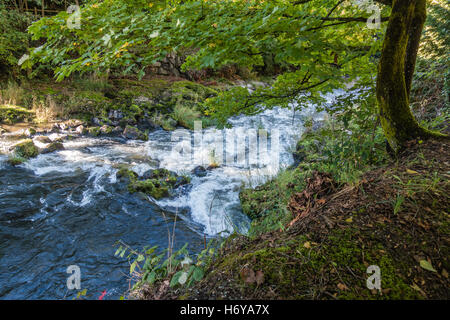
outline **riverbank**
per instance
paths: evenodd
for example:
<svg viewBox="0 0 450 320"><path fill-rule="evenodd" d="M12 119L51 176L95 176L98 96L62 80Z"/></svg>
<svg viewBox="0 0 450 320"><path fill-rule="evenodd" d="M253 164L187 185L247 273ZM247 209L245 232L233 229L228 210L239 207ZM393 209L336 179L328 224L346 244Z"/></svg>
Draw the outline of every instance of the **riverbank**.
<svg viewBox="0 0 450 320"><path fill-rule="evenodd" d="M206 272L203 280L189 289L168 290L163 298L174 299L449 299L449 223L448 208L450 204L448 176L449 168L449 142L433 141L416 141L411 143L410 148L397 159L368 171L352 184L339 184L330 174L314 171L306 181L303 192L294 192L286 205L292 215L291 219L278 230L262 232L250 237L235 235L228 238ZM366 282L371 274L366 272L371 265L379 266L381 273L381 289L368 289ZM140 298L152 299L152 292L140 291ZM267 196L267 201L260 200L259 207L270 207L271 199ZM252 224L253 229L260 227L261 219ZM244 207L249 201L243 200ZM295 188L299 181L290 187Z"/></svg>

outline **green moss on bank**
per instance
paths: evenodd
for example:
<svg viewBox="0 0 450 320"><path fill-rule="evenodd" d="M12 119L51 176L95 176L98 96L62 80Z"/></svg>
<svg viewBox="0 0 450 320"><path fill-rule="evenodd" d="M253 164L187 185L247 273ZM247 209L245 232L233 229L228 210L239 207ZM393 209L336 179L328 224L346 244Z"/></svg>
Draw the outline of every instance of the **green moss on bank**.
<svg viewBox="0 0 450 320"><path fill-rule="evenodd" d="M153 126L160 126L166 130L173 130L177 125L192 129L194 120L208 119L203 114L203 101L212 96L217 95L217 88L208 87L201 84L185 80L179 81L170 81L166 79L149 79L140 81L127 79L115 79L110 82L79 80L67 83L63 86L46 82L42 83L38 81L31 82L20 87L13 85L1 90L1 95L6 99L20 97L21 106L0 105L0 122L11 124L22 121L30 121L34 119L34 113L28 109L39 110L39 118L35 121L44 122L59 119L79 119L91 126L115 126L120 125L123 129L128 125L134 126L143 123L153 123ZM211 121L205 121L204 126L215 124ZM110 116L116 114L117 118Z"/></svg>
<svg viewBox="0 0 450 320"><path fill-rule="evenodd" d="M22 107L14 105L0 105L0 123L12 124L25 121L27 122L32 120L34 117L34 112L31 111Z"/></svg>
<svg viewBox="0 0 450 320"><path fill-rule="evenodd" d="M266 229L262 226L268 217L274 218L280 209L269 209L276 204L281 208L282 203L276 201L277 193L271 188L276 188L277 182L273 181L256 191L254 198L247 194L243 199L243 205L249 214L256 214L249 236L233 236L226 240L220 253L210 267L204 280L193 288L182 292L184 298L194 299L448 299L449 246L450 238L448 208L450 204L448 179L445 178L448 167L449 146L444 143L431 141L412 146L409 154L403 154L401 159L366 172L353 184L345 184L324 198L320 206L313 206L308 215L290 225L282 222L283 228ZM381 273L381 290L367 288L368 268L372 265L379 266ZM260 285L248 278L248 270L262 273L264 277ZM298 181L295 176L291 182L278 182L278 186ZM288 203L284 202L285 209L289 212ZM423 267L429 264L433 270Z"/></svg>

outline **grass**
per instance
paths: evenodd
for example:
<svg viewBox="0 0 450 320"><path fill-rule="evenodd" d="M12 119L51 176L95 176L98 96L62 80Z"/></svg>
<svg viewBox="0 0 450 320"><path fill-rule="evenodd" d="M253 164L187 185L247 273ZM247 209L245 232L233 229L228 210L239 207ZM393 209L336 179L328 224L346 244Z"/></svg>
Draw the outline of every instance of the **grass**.
<svg viewBox="0 0 450 320"><path fill-rule="evenodd" d="M334 192L325 197L323 205L315 206L309 214L292 225L281 230L275 225L267 227L263 224L281 214L281 209L271 209L277 202L277 187L290 184L288 175L284 172L277 178L281 182L270 181L266 187L270 186L255 204L261 209L266 205L269 211L261 217L255 219L252 228L256 232L248 237L240 236L228 239L203 281L182 295L190 299L413 299L448 299L448 252L449 218L446 212L450 199L448 195L449 182L445 177L448 171L448 144L431 141L415 145L398 160L391 160L367 170L357 181L350 184L343 184ZM381 271L381 290L371 290L366 287L367 270L370 265L379 266ZM263 283L258 285L247 282L243 273L244 268L264 274ZM433 266L427 269L422 266Z"/></svg>
<svg viewBox="0 0 450 320"><path fill-rule="evenodd" d="M173 117L176 122L177 120L177 124L185 128L192 130L194 130L194 121L199 120L201 116L200 112L192 108L180 105L177 104L174 109L173 113Z"/></svg>

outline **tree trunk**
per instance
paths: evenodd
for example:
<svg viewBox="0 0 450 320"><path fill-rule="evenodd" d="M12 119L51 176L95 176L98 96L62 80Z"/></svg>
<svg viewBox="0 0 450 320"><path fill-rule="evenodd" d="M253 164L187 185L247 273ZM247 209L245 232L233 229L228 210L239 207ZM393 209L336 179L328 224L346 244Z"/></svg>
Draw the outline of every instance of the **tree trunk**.
<svg viewBox="0 0 450 320"><path fill-rule="evenodd" d="M388 142L392 149L397 151L403 147L407 141L419 137L426 138L432 136L444 136L437 133L431 132L419 126L409 107L409 96L421 34L426 16L426 0L393 0L391 14L386 32L380 62L378 67L377 88L376 92L379 106L381 124Z"/></svg>

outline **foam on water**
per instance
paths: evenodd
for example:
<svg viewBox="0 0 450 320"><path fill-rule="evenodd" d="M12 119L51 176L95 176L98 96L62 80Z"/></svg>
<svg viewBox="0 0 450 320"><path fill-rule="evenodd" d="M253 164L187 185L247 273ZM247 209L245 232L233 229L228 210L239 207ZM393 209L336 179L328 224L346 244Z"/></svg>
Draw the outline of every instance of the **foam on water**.
<svg viewBox="0 0 450 320"><path fill-rule="evenodd" d="M226 163L215 169L209 171L205 177L192 177L192 187L182 192L176 192L174 196L154 202L163 209L175 212L189 212L184 217L203 227L203 233L212 236L224 231L229 233L235 228L245 229L249 222L248 218L241 212L239 201L239 191L243 185L254 187L265 182L282 169L293 163L292 153L296 143L303 131L302 117L311 117L317 120L323 119L324 113L317 113L314 107L310 106L300 112L287 108L275 108L254 116L237 116L229 119L234 128L221 130L210 128L202 130L202 144L195 151L195 156L185 156L193 151L191 143L195 138L192 131L178 129L172 132L158 130L149 134L149 142L125 141L118 139L94 138L83 137L63 142L65 150L39 156L26 162L20 166L32 171L36 176L44 176L53 172L70 174L79 170L87 175L86 184L80 187L78 196L68 195L67 201L76 206L87 206L95 200L97 194L107 192L105 186L117 183L117 164L131 164L131 169L141 175L149 169L164 168L182 174L190 174L191 170L198 166L207 167L217 155L212 156L212 148L215 142L236 133L238 139L263 128L268 131L270 145L275 146L275 138L279 138L279 167L271 167L254 165L259 158L273 158L274 154L252 153L246 148L232 148L226 143L226 159L247 159L244 163ZM14 142L4 140L0 142L0 150L8 150ZM61 134L53 134L48 137L53 140L60 138ZM8 157L0 154L0 167ZM333 96L326 97L331 103ZM276 129L279 135L274 134Z"/></svg>

